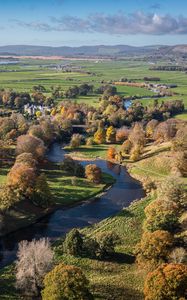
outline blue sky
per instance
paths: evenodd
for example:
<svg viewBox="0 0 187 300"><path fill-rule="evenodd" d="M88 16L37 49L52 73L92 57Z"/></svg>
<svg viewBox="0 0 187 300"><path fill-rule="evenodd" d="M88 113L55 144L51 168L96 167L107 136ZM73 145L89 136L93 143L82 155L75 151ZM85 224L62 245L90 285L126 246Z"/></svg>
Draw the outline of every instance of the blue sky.
<svg viewBox="0 0 187 300"><path fill-rule="evenodd" d="M66 45L70 46L91 45L104 44L108 45L121 44L137 45L168 44L182 44L187 43L187 0L126 0L23 0L0 0L0 9L1 13L0 24L0 45L21 44L44 45L57 46Z"/></svg>

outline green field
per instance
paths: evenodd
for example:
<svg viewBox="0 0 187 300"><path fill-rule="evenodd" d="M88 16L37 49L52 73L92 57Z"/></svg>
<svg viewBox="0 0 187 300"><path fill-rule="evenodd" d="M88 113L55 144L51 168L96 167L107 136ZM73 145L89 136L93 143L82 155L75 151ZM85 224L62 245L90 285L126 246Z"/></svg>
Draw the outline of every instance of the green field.
<svg viewBox="0 0 187 300"><path fill-rule="evenodd" d="M44 86L46 89L46 94L51 94L51 86L60 86L62 91L73 85L79 85L86 82L96 87L102 84L111 83L115 81L119 81L122 77L133 81L142 82L144 81L144 77L160 77L160 83L171 84L177 84L177 88L171 90L177 94L173 97L161 99L158 101L174 99L184 99L186 110L187 108L187 74L184 72L155 71L150 69L150 62L140 61L135 61L129 58L129 60L114 61L66 61L58 60L54 61L50 60L43 60L21 59L19 64L15 65L6 65L0 66L0 88L6 88L24 92L22 91L32 92L32 87L39 84ZM154 93L144 88L120 86L117 86L118 93L123 96L150 96ZM85 74L78 72L65 72L54 69L54 65L71 65L73 67L80 67L85 72L90 72L90 74ZM92 95L79 97L75 100L79 103L86 103L91 105L98 106L98 100L100 95ZM143 104L152 103L154 99L142 99ZM186 118L186 113L180 118Z"/></svg>

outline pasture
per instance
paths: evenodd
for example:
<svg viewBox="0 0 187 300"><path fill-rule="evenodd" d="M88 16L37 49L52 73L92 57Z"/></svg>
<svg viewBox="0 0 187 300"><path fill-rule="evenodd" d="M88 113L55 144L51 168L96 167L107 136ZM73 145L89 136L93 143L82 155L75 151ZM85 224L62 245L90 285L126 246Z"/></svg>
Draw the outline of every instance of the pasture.
<svg viewBox="0 0 187 300"><path fill-rule="evenodd" d="M151 62L140 61L131 59L127 60L96 61L56 60L44 60L20 59L19 64L4 65L0 65L0 88L15 90L19 92L27 92L32 93L32 89L34 85L43 85L46 89L46 95L51 95L51 86L60 86L62 92L66 90L71 86L86 83L91 84L96 88L101 85L118 81L122 78L138 82L144 82L144 77L159 77L162 84L177 84L177 87L171 90L176 94L172 97L158 99L159 101L163 101L175 99L183 99L187 110L187 73L178 71L174 72L166 71L160 71L150 70ZM117 90L120 95L125 97L132 96L151 96L155 93L144 88L125 86L117 86ZM94 93L87 96L76 97L76 101L79 103L86 103L97 107L99 103L99 99L100 95ZM154 100L153 98L140 100L145 105L152 104ZM71 72L62 71L66 66L71 69ZM186 113L179 117L186 119Z"/></svg>

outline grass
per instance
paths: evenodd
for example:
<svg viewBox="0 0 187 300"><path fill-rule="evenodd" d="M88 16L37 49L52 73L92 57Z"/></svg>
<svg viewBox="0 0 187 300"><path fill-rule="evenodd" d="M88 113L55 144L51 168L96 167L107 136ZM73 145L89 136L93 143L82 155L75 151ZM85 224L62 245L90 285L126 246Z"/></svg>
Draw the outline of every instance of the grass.
<svg viewBox="0 0 187 300"><path fill-rule="evenodd" d="M101 144L99 145L95 145L89 146L83 145L76 149L72 149L68 146L64 148L71 154L72 158L73 157L89 159L95 159L97 158L106 159L107 150L111 147L118 148L120 147L120 145L114 144Z"/></svg>
<svg viewBox="0 0 187 300"><path fill-rule="evenodd" d="M8 172L8 168L4 167L1 167L0 170L0 185L5 183L6 181L6 177Z"/></svg>
<svg viewBox="0 0 187 300"><path fill-rule="evenodd" d="M54 170L44 170L47 176L48 182L52 192L54 196L55 204L59 205L70 205L85 199L88 199L101 192L102 192L105 186L113 183L114 181L113 177L107 174L103 174L103 182L100 184L95 184L88 181L87 179L83 178L78 178L66 175L68 174L58 169L58 167Z"/></svg>
<svg viewBox="0 0 187 300"><path fill-rule="evenodd" d="M144 300L143 291L143 283L145 274L143 270L139 270L134 262L134 257L133 252L135 246L141 237L142 229L142 223L144 219L144 209L152 199L148 197L134 203L128 208L123 210L115 216L107 219L91 227L88 227L82 230L86 235L95 236L99 233L113 230L113 231L117 232L121 240L121 244L116 249L116 255L111 260L105 261L95 260L87 258L81 258L59 254L58 247L56 250L56 262L62 262L66 264L72 264L81 267L89 279L90 281L91 289L96 299L110 300L111 299L124 299L124 294L126 300ZM20 300L21 298L15 289L14 286L15 279L13 265L0 270L0 299Z"/></svg>
<svg viewBox="0 0 187 300"><path fill-rule="evenodd" d="M126 300L144 300L143 293L142 293L144 277L144 271L138 270L136 265L134 262L134 248L137 243L140 240L142 231L142 224L144 217L144 208L151 200L151 198L144 198L144 199L134 203L128 208L123 210L115 216L107 219L93 226L83 229L84 233L92 237L97 236L98 233L102 232L113 231L117 233L121 240L121 244L116 249L116 255L111 260L105 261L96 260L85 258L77 258L66 255L57 255L58 261L62 261L67 264L73 264L82 268L86 274L90 281L91 287L94 293L95 299L124 299L124 294Z"/></svg>

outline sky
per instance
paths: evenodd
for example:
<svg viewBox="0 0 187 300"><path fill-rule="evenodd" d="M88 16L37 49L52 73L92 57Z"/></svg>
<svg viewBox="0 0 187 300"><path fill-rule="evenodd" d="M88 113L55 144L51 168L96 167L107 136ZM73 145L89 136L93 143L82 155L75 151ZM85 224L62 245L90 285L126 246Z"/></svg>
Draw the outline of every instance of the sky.
<svg viewBox="0 0 187 300"><path fill-rule="evenodd" d="M137 46L163 44L161 45L187 44L187 0L0 0L0 10L1 14L0 23L0 45L21 45L70 46L93 45L115 45L120 44Z"/></svg>

